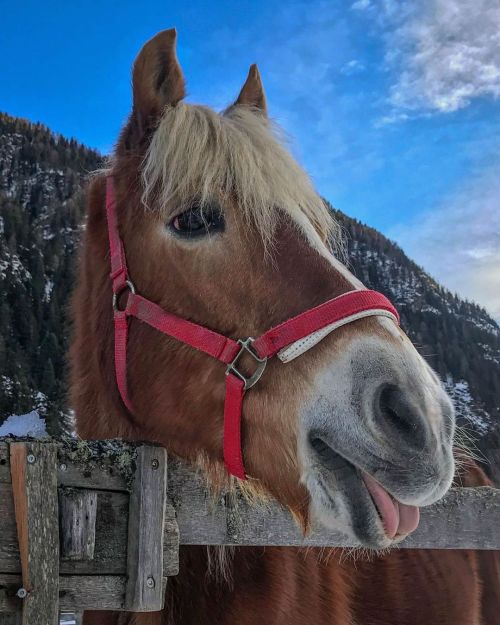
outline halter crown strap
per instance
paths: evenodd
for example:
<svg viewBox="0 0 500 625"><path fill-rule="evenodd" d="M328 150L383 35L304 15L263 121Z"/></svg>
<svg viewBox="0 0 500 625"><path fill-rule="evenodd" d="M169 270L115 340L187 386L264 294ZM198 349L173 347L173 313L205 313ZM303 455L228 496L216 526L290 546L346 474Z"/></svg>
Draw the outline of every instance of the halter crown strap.
<svg viewBox="0 0 500 625"><path fill-rule="evenodd" d="M117 223L116 202L113 180L110 176L106 178L106 208L110 254L111 271L110 275L113 287L113 293L118 293L125 285L128 278L128 273L126 263L125 253L122 241L120 237Z"/></svg>
<svg viewBox="0 0 500 625"><path fill-rule="evenodd" d="M108 175L106 185L106 209L109 239L113 301L115 342L114 346L115 372L119 393L126 408L133 414L134 410L129 393L127 379L127 351L129 319L135 318L165 334L202 352L227 365L226 372L226 389L224 409L224 462L229 473L241 479L246 479L241 442L241 417L245 392L258 382L264 371L268 359L277 355L282 362L289 362L315 345L338 327L367 316L385 316L399 324L399 315L389 300L379 292L368 290L350 291L306 311L270 329L258 338L235 341L214 331L167 312L153 302L137 294L128 272L124 247L118 228L113 178ZM247 378L238 368L238 360L243 353L251 354L256 364L255 374ZM128 292L125 308L121 310L119 298Z"/></svg>

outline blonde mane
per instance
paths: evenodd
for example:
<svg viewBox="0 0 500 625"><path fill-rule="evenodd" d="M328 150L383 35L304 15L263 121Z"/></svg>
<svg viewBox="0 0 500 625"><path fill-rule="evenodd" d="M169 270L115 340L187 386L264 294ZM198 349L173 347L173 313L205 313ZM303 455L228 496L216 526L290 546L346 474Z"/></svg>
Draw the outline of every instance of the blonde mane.
<svg viewBox="0 0 500 625"><path fill-rule="evenodd" d="M286 149L280 129L259 112L245 106L232 106L221 115L204 106L181 103L174 107L167 107L154 134L144 159L142 173L143 201L146 206L161 206L163 210L179 210L179 202L189 203L195 197L202 205L220 196L234 197L245 219L254 223L266 243L270 242L279 209L289 215L304 232L311 223L319 235L336 246L340 240L338 228L324 202L314 189L308 176Z"/></svg>

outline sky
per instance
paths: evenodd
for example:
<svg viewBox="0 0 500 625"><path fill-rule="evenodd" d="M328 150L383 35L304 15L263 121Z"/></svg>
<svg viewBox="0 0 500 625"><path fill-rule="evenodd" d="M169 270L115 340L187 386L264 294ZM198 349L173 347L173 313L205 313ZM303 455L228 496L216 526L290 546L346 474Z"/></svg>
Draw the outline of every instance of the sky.
<svg viewBox="0 0 500 625"><path fill-rule="evenodd" d="M47 124L52 129L108 153L130 109L130 67L142 44L160 30L175 26L178 31L178 56L187 81L188 100L222 109L237 96L251 63L258 63L266 92L270 115L286 130L293 153L309 172L317 188L334 206L378 229L401 245L408 255L451 290L486 307L495 318L500 321L500 0L308 0L301 2L269 0L157 1L106 0L23 2L0 0L0 110Z"/></svg>

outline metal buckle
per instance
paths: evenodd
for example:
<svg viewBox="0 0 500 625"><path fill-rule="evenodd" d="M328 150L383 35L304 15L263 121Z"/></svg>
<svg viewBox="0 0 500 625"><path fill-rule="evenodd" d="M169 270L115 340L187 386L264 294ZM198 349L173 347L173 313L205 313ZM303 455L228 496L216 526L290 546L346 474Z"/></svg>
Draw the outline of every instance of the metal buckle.
<svg viewBox="0 0 500 625"><path fill-rule="evenodd" d="M125 284L120 288L117 292L113 293L112 303L113 309L116 312L121 310L118 307L118 301L120 296L128 289L132 295L136 293L135 287L131 280L126 280Z"/></svg>
<svg viewBox="0 0 500 625"><path fill-rule="evenodd" d="M267 358L262 359L250 348L254 340L251 336L245 339L240 339L236 342L241 346L239 351L231 363L229 363L226 369L226 375L232 373L244 382L244 389L245 391L249 389L257 383L261 377L267 365ZM238 370L237 363L241 355L245 353L245 352L251 355L253 359L257 362L257 367L254 373L248 378Z"/></svg>

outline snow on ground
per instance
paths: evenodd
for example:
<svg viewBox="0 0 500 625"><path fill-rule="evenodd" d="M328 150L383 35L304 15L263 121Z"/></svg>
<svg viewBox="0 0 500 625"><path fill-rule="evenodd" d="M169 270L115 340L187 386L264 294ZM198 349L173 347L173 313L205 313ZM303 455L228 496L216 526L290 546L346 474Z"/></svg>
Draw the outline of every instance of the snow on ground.
<svg viewBox="0 0 500 625"><path fill-rule="evenodd" d="M32 412L22 415L10 415L0 426L0 436L30 436L36 438L42 438L47 436L46 424L44 419L39 416L38 412L34 410Z"/></svg>

